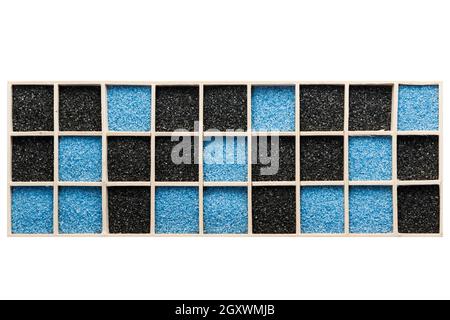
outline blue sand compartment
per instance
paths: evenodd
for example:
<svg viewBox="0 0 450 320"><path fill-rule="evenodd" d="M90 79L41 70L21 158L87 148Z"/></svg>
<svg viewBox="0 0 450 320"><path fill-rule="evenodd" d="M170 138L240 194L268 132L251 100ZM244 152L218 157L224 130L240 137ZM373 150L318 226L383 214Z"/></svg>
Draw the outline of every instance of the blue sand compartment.
<svg viewBox="0 0 450 320"><path fill-rule="evenodd" d="M301 202L301 229L302 233L318 233L338 234L344 232L344 192L343 187L325 186L318 187L302 187L300 192Z"/></svg>
<svg viewBox="0 0 450 320"><path fill-rule="evenodd" d="M95 182L101 181L102 173L102 139L99 137L77 137L60 137L59 142L59 177L60 181L72 181Z"/></svg>
<svg viewBox="0 0 450 320"><path fill-rule="evenodd" d="M247 188L239 187L212 187L204 189L204 232L208 234L243 234L248 232L248 192Z"/></svg>
<svg viewBox="0 0 450 320"><path fill-rule="evenodd" d="M392 188L384 186L351 186L349 194L350 232L359 234L376 233L391 233L393 230L393 209Z"/></svg>
<svg viewBox="0 0 450 320"><path fill-rule="evenodd" d="M102 232L102 190L98 187L59 187L59 232L63 234L97 234Z"/></svg>
<svg viewBox="0 0 450 320"><path fill-rule="evenodd" d="M199 191L197 187L157 187L155 194L155 225L156 233L161 234L194 234L199 233Z"/></svg>
<svg viewBox="0 0 450 320"><path fill-rule="evenodd" d="M12 194L11 221L12 234L53 234L53 187L12 187Z"/></svg>
<svg viewBox="0 0 450 320"><path fill-rule="evenodd" d="M349 176L350 180L358 181L371 180L391 180L392 176L392 144L391 137L379 136L371 136L367 137L349 137Z"/></svg>
<svg viewBox="0 0 450 320"><path fill-rule="evenodd" d="M110 131L150 131L151 107L151 87L145 86L108 86L107 90L108 108L108 126Z"/></svg>
<svg viewBox="0 0 450 320"><path fill-rule="evenodd" d="M247 181L248 176L247 175L248 168L247 161L247 142L246 137L212 137L211 141L204 141L204 181Z"/></svg>
<svg viewBox="0 0 450 320"><path fill-rule="evenodd" d="M295 131L295 86L252 86L252 129L255 131Z"/></svg>
<svg viewBox="0 0 450 320"><path fill-rule="evenodd" d="M398 112L398 130L406 131L423 130L439 130L439 86L435 85L399 85Z"/></svg>

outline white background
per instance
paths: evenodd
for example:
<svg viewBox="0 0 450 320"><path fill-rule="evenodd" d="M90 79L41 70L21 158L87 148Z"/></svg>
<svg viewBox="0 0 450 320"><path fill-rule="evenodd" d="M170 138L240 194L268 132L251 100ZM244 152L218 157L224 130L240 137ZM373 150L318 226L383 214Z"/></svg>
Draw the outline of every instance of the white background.
<svg viewBox="0 0 450 320"><path fill-rule="evenodd" d="M0 98L2 110L1 161L1 192L2 196L0 227L0 298L260 298L450 298L450 231L446 224L444 238L349 238L112 238L100 239L34 238L28 239L6 238L6 89L8 80L355 80L449 80L449 1L382 0L374 1L309 1L259 0L195 1L79 0L75 1L45 0L1 0L0 5ZM448 208L448 193L444 192L444 207ZM446 85L444 96L450 95Z"/></svg>

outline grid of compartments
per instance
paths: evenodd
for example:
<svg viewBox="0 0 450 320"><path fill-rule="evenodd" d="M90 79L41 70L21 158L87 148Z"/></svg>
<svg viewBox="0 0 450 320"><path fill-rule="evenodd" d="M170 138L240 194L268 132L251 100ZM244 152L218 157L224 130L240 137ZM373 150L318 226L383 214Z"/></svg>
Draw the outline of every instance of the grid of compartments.
<svg viewBox="0 0 450 320"><path fill-rule="evenodd" d="M318 235L348 236L369 235L442 235L441 211L442 96L441 83L343 83L336 83L90 83L10 83L9 88L9 235L24 235L292 235L297 236ZM173 162L172 153L182 154L179 164Z"/></svg>

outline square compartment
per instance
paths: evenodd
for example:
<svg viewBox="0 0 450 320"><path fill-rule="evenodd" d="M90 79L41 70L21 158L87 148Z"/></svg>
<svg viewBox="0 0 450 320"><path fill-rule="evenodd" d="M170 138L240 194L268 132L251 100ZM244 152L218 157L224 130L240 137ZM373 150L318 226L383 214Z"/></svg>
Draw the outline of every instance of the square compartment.
<svg viewBox="0 0 450 320"><path fill-rule="evenodd" d="M398 130L406 131L421 130L439 130L439 85L399 85L398 118Z"/></svg>
<svg viewBox="0 0 450 320"><path fill-rule="evenodd" d="M358 137L354 136L349 138L349 178L354 181L381 180L392 180L392 141L391 137L383 136L376 136Z"/></svg>
<svg viewBox="0 0 450 320"><path fill-rule="evenodd" d="M109 181L150 181L150 137L127 137L121 136L119 137L108 137L108 177Z"/></svg>
<svg viewBox="0 0 450 320"><path fill-rule="evenodd" d="M100 187L59 187L59 232L62 234L98 234L102 232L102 191Z"/></svg>
<svg viewBox="0 0 450 320"><path fill-rule="evenodd" d="M12 234L53 234L53 187L13 187L11 190L11 230Z"/></svg>
<svg viewBox="0 0 450 320"><path fill-rule="evenodd" d="M62 131L102 131L101 100L101 86L59 86L59 129Z"/></svg>
<svg viewBox="0 0 450 320"><path fill-rule="evenodd" d="M179 141L172 141L172 137L156 137L155 154L155 173L156 181L167 182L173 181L180 182L194 182L199 180L199 170L198 137L184 136L179 138ZM176 155L176 159L172 158Z"/></svg>
<svg viewBox="0 0 450 320"><path fill-rule="evenodd" d="M435 180L439 179L439 136L398 136L397 145L397 160L398 180Z"/></svg>
<svg viewBox="0 0 450 320"><path fill-rule="evenodd" d="M258 234L296 234L296 187L252 187L252 206L253 228L253 233Z"/></svg>
<svg viewBox="0 0 450 320"><path fill-rule="evenodd" d="M12 137L12 181L19 181L28 182L35 181L54 181L54 137Z"/></svg>
<svg viewBox="0 0 450 320"><path fill-rule="evenodd" d="M148 187L126 186L128 187L108 187L108 204L109 232L112 234L146 234L150 233L150 205L150 188Z"/></svg>
<svg viewBox="0 0 450 320"><path fill-rule="evenodd" d="M76 136L70 137L59 137L59 181L77 181L92 182L101 181L102 177L102 137L80 137Z"/></svg>
<svg viewBox="0 0 450 320"><path fill-rule="evenodd" d="M351 85L349 95L349 131L377 131L379 130L388 131L391 129L392 92L392 85Z"/></svg>
<svg viewBox="0 0 450 320"><path fill-rule="evenodd" d="M306 181L343 181L343 137L339 136L316 136L312 137L306 136L302 136L300 142L300 170L301 180Z"/></svg>
<svg viewBox="0 0 450 320"><path fill-rule="evenodd" d="M295 144L295 137L285 136L280 137L276 136L269 137L265 136L261 136L257 137L253 137L252 148L252 156L253 160L252 169L252 181L295 181L296 167L295 163L296 159Z"/></svg>
<svg viewBox="0 0 450 320"><path fill-rule="evenodd" d="M344 232L344 191L343 187L325 186L320 186L318 187L302 187L300 195L301 213L301 232L311 234L339 234Z"/></svg>
<svg viewBox="0 0 450 320"><path fill-rule="evenodd" d="M198 126L199 116L199 86L156 86L156 131L161 132L188 131L198 131L196 124L196 121Z"/></svg>
<svg viewBox="0 0 450 320"><path fill-rule="evenodd" d="M227 131L247 131L247 85L209 85L204 87L204 115L203 119L204 123L204 130Z"/></svg>
<svg viewBox="0 0 450 320"><path fill-rule="evenodd" d="M204 232L207 234L246 234L248 231L248 192L247 188L239 187L213 187L204 189Z"/></svg>
<svg viewBox="0 0 450 320"><path fill-rule="evenodd" d="M204 156L203 158L204 164L203 168L204 172L204 181L247 181L248 177L247 152L247 137L227 137L217 136L215 137L204 137Z"/></svg>
<svg viewBox="0 0 450 320"><path fill-rule="evenodd" d="M252 86L252 130L265 132L270 131L280 131L284 132L291 131L295 131L295 86Z"/></svg>
<svg viewBox="0 0 450 320"><path fill-rule="evenodd" d="M199 191L197 187L156 187L155 204L155 210L156 214L155 219L155 229L157 234L195 234L199 233Z"/></svg>
<svg viewBox="0 0 450 320"><path fill-rule="evenodd" d="M12 88L12 113L13 131L54 131L54 85L14 85Z"/></svg>
<svg viewBox="0 0 450 320"><path fill-rule="evenodd" d="M107 86L108 112L108 129L111 131L126 131L133 132L135 131L146 132L150 131L151 115L151 87L147 86Z"/></svg>
<svg viewBox="0 0 450 320"><path fill-rule="evenodd" d="M344 97L345 87L342 85L300 85L300 131L344 131Z"/></svg>
<svg viewBox="0 0 450 320"><path fill-rule="evenodd" d="M398 196L398 216L399 232L406 234L440 234L440 200L439 185L420 185L418 186L399 186L397 194Z"/></svg>
<svg viewBox="0 0 450 320"><path fill-rule="evenodd" d="M350 233L359 234L393 233L393 208L392 187L388 186L350 186L349 195Z"/></svg>

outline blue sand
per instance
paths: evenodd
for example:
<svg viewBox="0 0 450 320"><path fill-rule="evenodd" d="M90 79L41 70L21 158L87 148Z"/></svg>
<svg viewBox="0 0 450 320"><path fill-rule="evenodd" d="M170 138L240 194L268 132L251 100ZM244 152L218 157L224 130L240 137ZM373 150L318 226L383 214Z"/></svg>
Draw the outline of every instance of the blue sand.
<svg viewBox="0 0 450 320"><path fill-rule="evenodd" d="M204 141L204 181L247 181L247 145L245 137L215 137L208 141Z"/></svg>
<svg viewBox="0 0 450 320"><path fill-rule="evenodd" d="M254 86L252 89L252 127L254 131L295 131L295 86Z"/></svg>
<svg viewBox="0 0 450 320"><path fill-rule="evenodd" d="M439 130L439 87L436 85L400 85L399 88L398 115L398 130L408 131L417 130Z"/></svg>
<svg viewBox="0 0 450 320"><path fill-rule="evenodd" d="M335 234L344 232L344 191L342 187L301 187L301 229L302 233L322 233Z"/></svg>
<svg viewBox="0 0 450 320"><path fill-rule="evenodd" d="M150 131L151 98L151 88L144 86L108 86L107 90L108 106L108 125L110 131Z"/></svg>
<svg viewBox="0 0 450 320"><path fill-rule="evenodd" d="M101 181L102 173L102 139L99 137L60 137L59 144L59 177L60 181L77 181L92 182Z"/></svg>
<svg viewBox="0 0 450 320"><path fill-rule="evenodd" d="M349 137L349 174L350 180L362 181L365 180L390 180L392 177L392 144L391 137L385 137L372 136L368 137Z"/></svg>
<svg viewBox="0 0 450 320"><path fill-rule="evenodd" d="M199 233L199 192L197 187L157 187L155 195L155 208L156 212L155 217L155 225L156 233L163 234L194 234Z"/></svg>
<svg viewBox="0 0 450 320"><path fill-rule="evenodd" d="M98 187L60 187L59 192L59 232L63 234L96 234L102 232L102 190Z"/></svg>
<svg viewBox="0 0 450 320"><path fill-rule="evenodd" d="M247 233L248 229L248 211L247 188L235 187L212 187L204 189L204 231L208 234L240 234Z"/></svg>
<svg viewBox="0 0 450 320"><path fill-rule="evenodd" d="M393 214L392 191L392 187L376 186L367 187L365 186L359 186L357 187L350 187L349 202L350 226L350 232L362 234L369 233L391 233L393 230Z"/></svg>
<svg viewBox="0 0 450 320"><path fill-rule="evenodd" d="M13 234L53 234L53 187L12 187L11 225Z"/></svg>

